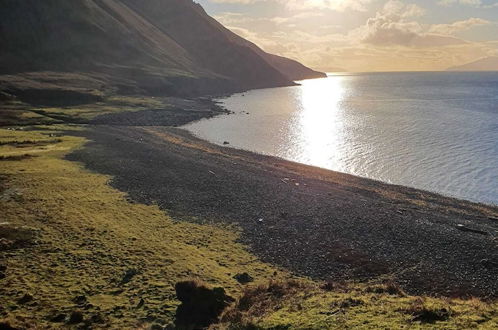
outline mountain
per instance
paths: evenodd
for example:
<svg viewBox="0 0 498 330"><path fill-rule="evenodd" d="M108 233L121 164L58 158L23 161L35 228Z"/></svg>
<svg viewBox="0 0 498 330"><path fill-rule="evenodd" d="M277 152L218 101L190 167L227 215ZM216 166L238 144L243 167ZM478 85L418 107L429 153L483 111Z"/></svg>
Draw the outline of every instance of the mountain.
<svg viewBox="0 0 498 330"><path fill-rule="evenodd" d="M201 6L190 0L42 0L0 0L0 43L2 47L0 58L0 88L15 94L16 88L20 90L44 82L49 82L52 87L67 84L66 78L62 84L59 79L63 73L70 73L83 79L77 81L78 88L101 89L110 89L123 93L142 93L162 95L192 95L238 91L248 89L292 85L294 80L318 77L322 74L309 69L295 61L266 53L255 45L234 34L208 15ZM28 80L29 84L19 86L13 83ZM23 79L12 79L13 75Z"/></svg>
<svg viewBox="0 0 498 330"><path fill-rule="evenodd" d="M308 78L326 77L324 73L316 72L293 60L279 56L267 53L253 43L237 35L208 15L200 5L191 1L177 0L162 1L158 0L142 2L135 0L123 0L128 6L150 21L155 22L160 29L166 32L183 47L192 52L197 59L214 70L219 70L225 67L226 63L219 59L213 58L213 54L218 54L219 49L226 47L227 42L233 47L237 46L246 51L257 54L273 67L282 73L290 80L300 80ZM176 5L171 6L172 2Z"/></svg>
<svg viewBox="0 0 498 330"><path fill-rule="evenodd" d="M486 57L470 63L459 66L452 67L446 70L449 71L498 71L498 56L493 56L491 57Z"/></svg>

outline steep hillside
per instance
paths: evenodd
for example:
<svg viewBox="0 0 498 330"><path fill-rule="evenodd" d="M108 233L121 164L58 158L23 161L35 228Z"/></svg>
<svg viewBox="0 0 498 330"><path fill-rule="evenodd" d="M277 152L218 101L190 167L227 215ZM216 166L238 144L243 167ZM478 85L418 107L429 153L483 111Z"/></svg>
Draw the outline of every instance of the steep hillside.
<svg viewBox="0 0 498 330"><path fill-rule="evenodd" d="M121 0L136 12L149 21L183 47L199 65L212 71L233 78L237 81L244 81L253 87L266 87L278 85L289 85L289 79L264 60L256 53L247 47L233 42L217 29L212 27L214 20L205 13L201 6L189 0L152 0L145 2L141 2L134 0ZM272 79L266 79L267 75Z"/></svg>
<svg viewBox="0 0 498 330"><path fill-rule="evenodd" d="M267 53L262 54L267 61L273 66L283 73L292 80L300 80L318 78L325 78L327 75L324 73L312 70L311 69L296 61L291 59L276 55ZM257 48L259 49L256 45L252 44Z"/></svg>
<svg viewBox="0 0 498 330"><path fill-rule="evenodd" d="M495 57L489 57L483 58L473 62L459 66L452 67L447 70L450 71L498 71L498 56L493 56Z"/></svg>
<svg viewBox="0 0 498 330"><path fill-rule="evenodd" d="M295 61L285 59L269 61L270 55L232 33L208 16L201 7L190 0L150 0L145 2L134 0L22 0L1 0L0 5L0 42L3 48L0 57L0 89L12 94L37 94L30 92L33 85L12 84L26 79L13 79L12 75L29 74L29 79L37 83L50 79L51 88L65 89L67 80L59 85L53 78L65 73L75 73L84 78L77 83L90 90L112 90L122 93L141 93L163 95L193 95L237 91L246 89L290 85L294 79L310 78L319 76ZM280 61L291 65L279 65ZM89 80L96 83L85 85ZM291 74L292 70L300 74Z"/></svg>
<svg viewBox="0 0 498 330"><path fill-rule="evenodd" d="M192 52L196 59L215 71L229 72L233 68L215 54L220 54L220 50L227 51L227 44L231 48L253 56L254 52L261 57L274 68L281 72L290 80L299 80L312 78L325 77L324 73L311 70L298 62L287 58L267 53L253 43L237 35L209 16L199 4L184 0L152 0L142 3L135 0L122 0L156 25L185 48Z"/></svg>

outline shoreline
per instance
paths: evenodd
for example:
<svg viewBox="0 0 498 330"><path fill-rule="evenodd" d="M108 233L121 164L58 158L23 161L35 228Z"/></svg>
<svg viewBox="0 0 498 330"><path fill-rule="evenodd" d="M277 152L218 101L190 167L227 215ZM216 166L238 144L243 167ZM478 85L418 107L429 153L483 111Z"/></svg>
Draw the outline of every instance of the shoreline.
<svg viewBox="0 0 498 330"><path fill-rule="evenodd" d="M442 198L452 199L462 203L469 203L484 206L482 207L498 208L498 204L493 204L495 203L468 199L444 193L406 185L387 182L377 179L350 173L338 171L314 165L304 163L269 154L264 153L241 148L231 145L232 144L226 145L219 143L213 142L196 134L184 127L192 123L204 120L212 119L222 114L211 117L198 119L176 128L183 130L192 137L216 146L226 148L243 151L266 157L270 157L297 164L321 170L329 171L358 178L377 182L381 184L398 187L400 188L411 189L429 194L440 196ZM234 113L227 113L224 115L230 115Z"/></svg>
<svg viewBox="0 0 498 330"><path fill-rule="evenodd" d="M403 158L398 159L403 163L406 172L410 173L409 167L416 175L389 175L390 170L396 172L396 164L388 162L390 157L394 158L396 153L387 153L379 147L372 155L365 156L361 163L356 161L351 161L352 157L333 158L339 165L329 162L321 161L324 167L313 165L314 161L309 158L302 162L300 158L306 158L307 154L295 149L288 143L274 142L271 136L265 135L264 141L256 135L233 133L245 128L236 123L240 120L258 131L256 125L264 118L266 114L256 111L253 119L244 119L246 112L242 106L236 104L245 104L244 100L239 97L240 92L223 97L222 102L232 96L236 96L230 103L235 110L230 113L236 115L235 118L210 121L219 115L198 119L179 127L188 131L196 137L219 146L240 149L260 154L281 158L286 160L355 176L394 185L416 189L463 201L494 207L498 207L498 201L493 194L494 190L486 185L490 178L481 178L476 175L469 180L444 180L445 175L437 175L461 167L471 174L485 172L489 167L465 166L464 162L469 162L469 156L463 153L467 158L450 158L438 159L436 154L424 160L434 162L437 166L430 164L434 168L447 168L445 172L431 171L430 167L416 166L414 171L411 165L418 165L411 162L405 163ZM271 124L276 129L293 132L288 125L281 126ZM373 162L377 162L376 166L364 166L364 163ZM217 133L224 131L226 121L228 134ZM349 168L360 167L353 172L348 172ZM460 177L465 175L457 171L454 175ZM476 186L469 189L461 188L472 185ZM461 145L451 145L454 150ZM195 124L208 119L207 123ZM293 116L282 119L283 120L291 120ZM378 168L388 168L380 171L376 171ZM339 136L351 137L343 133ZM447 165L457 163L452 167ZM270 111L273 115L278 112ZM284 136L292 134L287 132ZM220 100L215 96L216 101ZM419 158L419 162L423 160Z"/></svg>
<svg viewBox="0 0 498 330"><path fill-rule="evenodd" d="M274 158L286 162L294 163L303 166L313 168L317 170L329 171L341 175L351 176L358 179L362 179L375 182L382 185L390 186L408 190L412 190L424 193L424 194L437 196L442 199L450 199L463 204L473 204L477 206L481 206L487 208L496 208L498 211L498 204L482 202L482 201L461 198L457 196L447 195L443 193L401 184L392 183L369 177L334 170L323 167L312 165L273 155L240 148L232 145L227 145L210 141L185 128L188 125L199 121L211 119L224 114L220 114L212 117L198 119L176 128L185 132L185 136L188 136L193 139L202 141L215 146L250 153L264 157ZM227 113L224 115L230 115L233 113Z"/></svg>
<svg viewBox="0 0 498 330"><path fill-rule="evenodd" d="M216 327L254 324L262 327L325 328L329 325L382 327L386 324L428 326L424 314L440 316L439 326L495 325L497 260L496 239L498 209L400 186L395 186L237 149L221 147L195 137L185 130L168 126L150 126L154 123L176 123L194 117L215 115L218 111L192 100L178 100L177 107L155 108L136 113L116 112L105 120L116 125L85 125L59 124L3 128L0 159L4 170L0 178L0 203L6 213L0 259L1 296L4 309L0 308L0 324L23 328L42 325L48 327L67 325L78 315L82 324L98 328L157 328L173 324L179 303L175 288L177 283L187 280L204 283L208 288L220 287L236 300ZM129 126L137 117L149 126ZM249 311L239 303L249 298ZM239 275L253 282L239 282Z"/></svg>
<svg viewBox="0 0 498 330"><path fill-rule="evenodd" d="M447 296L465 296L496 297L497 288L494 279L498 274L496 247L496 236L498 232L498 207L456 199L412 188L394 185L288 161L274 157L216 145L198 138L183 128L148 126L111 125L107 126L91 125L83 135L93 141L84 148L69 155L68 159L82 162L90 170L114 176L112 186L129 194L131 199L146 204L156 203L176 219L236 225L242 229L241 242L249 246L251 251L264 261L290 270L297 274L323 280L366 280L386 276L395 278L407 292L417 294L433 294ZM438 262L434 252L445 257ZM479 272L479 283L471 278ZM204 116L217 115L210 109ZM458 251L465 245L467 251ZM485 266L490 259L492 267Z"/></svg>

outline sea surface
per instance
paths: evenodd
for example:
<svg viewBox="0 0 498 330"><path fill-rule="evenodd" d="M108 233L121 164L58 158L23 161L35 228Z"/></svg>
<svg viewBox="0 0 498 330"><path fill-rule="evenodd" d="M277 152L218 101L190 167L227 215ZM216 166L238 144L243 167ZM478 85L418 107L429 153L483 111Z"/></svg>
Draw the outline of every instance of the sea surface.
<svg viewBox="0 0 498 330"><path fill-rule="evenodd" d="M218 144L229 142L229 146L280 157L302 163L391 183L423 189L463 199L498 205L498 72L472 73L399 73L337 74L321 79L300 81L301 86L255 90L230 96L219 100L223 106L235 113L193 123L185 127L197 136Z"/></svg>

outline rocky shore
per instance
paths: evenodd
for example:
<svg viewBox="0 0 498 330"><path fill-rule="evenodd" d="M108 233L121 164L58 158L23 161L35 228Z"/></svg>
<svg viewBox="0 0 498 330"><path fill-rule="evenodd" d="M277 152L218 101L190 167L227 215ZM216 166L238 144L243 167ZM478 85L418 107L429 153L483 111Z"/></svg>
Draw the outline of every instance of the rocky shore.
<svg viewBox="0 0 498 330"><path fill-rule="evenodd" d="M132 121L123 123L121 115L114 123L112 115L106 116L105 125L95 125L80 133L93 142L69 155L68 159L83 162L88 169L113 176L112 186L128 193L131 199L143 203L155 203L178 219L235 225L242 228L242 242L250 247L251 251L264 261L287 268L298 274L322 280L365 280L381 277L395 280L408 293L451 296L476 296L486 298L496 298L498 290L497 208L453 199L414 189L396 186L290 162L280 159L213 145L192 136L186 131L168 126L189 121L178 120L179 112L169 125L168 119L172 112L164 112L163 126L152 126L158 120L156 115L151 123L142 117L141 126L132 126ZM203 115L214 115L209 110ZM193 108L185 114L191 115Z"/></svg>

